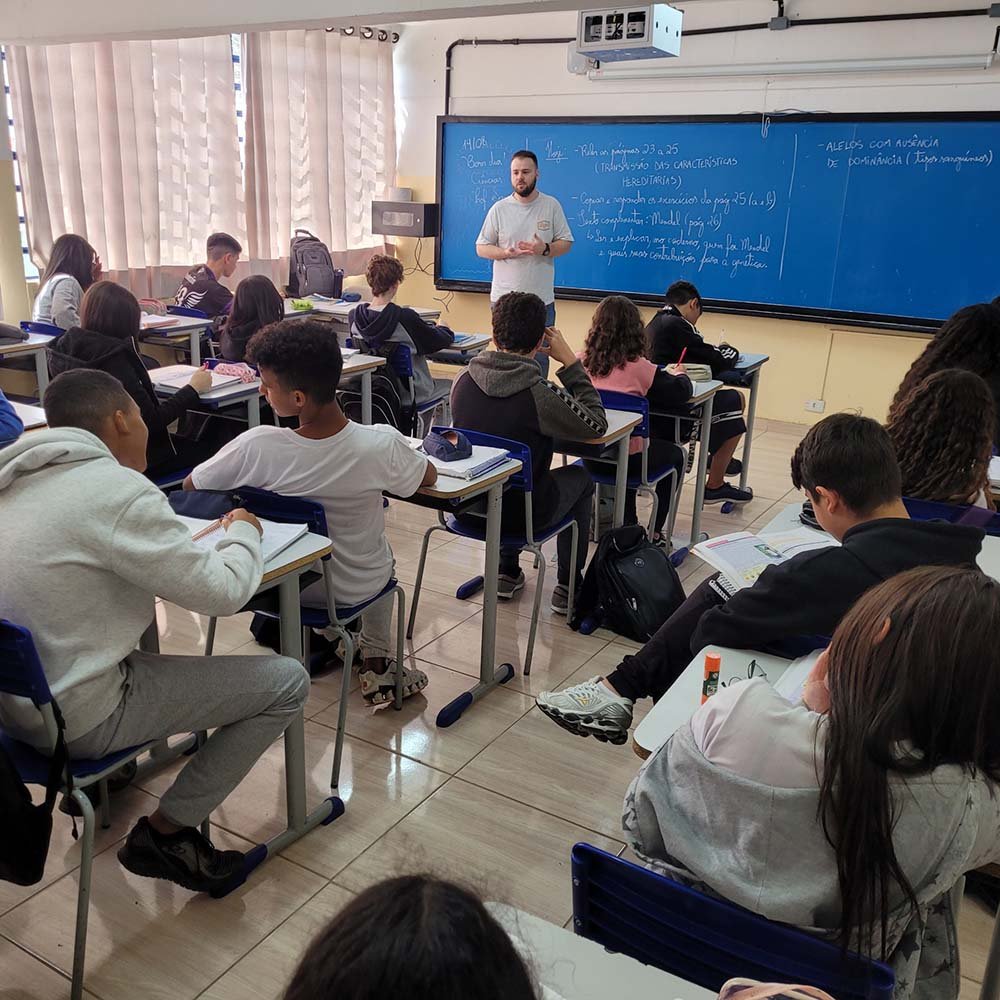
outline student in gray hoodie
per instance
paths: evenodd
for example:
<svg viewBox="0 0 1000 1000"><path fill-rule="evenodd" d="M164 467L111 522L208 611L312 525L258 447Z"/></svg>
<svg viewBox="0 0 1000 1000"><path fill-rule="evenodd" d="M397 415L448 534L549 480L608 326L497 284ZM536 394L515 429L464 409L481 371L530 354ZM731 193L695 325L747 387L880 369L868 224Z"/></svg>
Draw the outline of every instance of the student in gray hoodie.
<svg viewBox="0 0 1000 1000"><path fill-rule="evenodd" d="M957 1000L960 987L956 921L964 873L1000 859L1000 673L995 656L1000 640L1000 584L975 569L923 566L895 576L868 591L842 621L806 684L800 704L789 703L763 677L731 684L712 697L643 766L625 798L623 826L631 846L646 865L696 889L722 897L776 922L791 924L893 965L896 976L895 1000Z"/></svg>
<svg viewBox="0 0 1000 1000"><path fill-rule="evenodd" d="M559 331L545 326L546 310L541 298L531 293L509 292L494 303L492 316L493 336L497 351L478 354L455 380L451 395L454 426L520 441L530 449L533 492L532 519L535 533L572 515L578 525L577 587L587 558L593 483L587 471L578 465L551 469L555 439L586 440L602 436L607 428L607 418L599 396L582 365ZM508 600L525 585L525 578L519 567L519 548L507 546L501 548L498 596ZM556 613L567 614L571 540L569 530L558 535L558 581L553 591L551 606ZM505 534L524 533L525 508L519 497L503 502L502 527ZM540 353L561 365L556 373L562 387L544 378L534 358Z"/></svg>
<svg viewBox="0 0 1000 1000"><path fill-rule="evenodd" d="M80 369L61 374L48 385L45 402L49 429L27 435L0 452L0 549L3 553L0 598L2 615L31 630L47 679L65 720L70 757L96 758L131 746L185 732L215 729L207 742L187 763L152 814L137 821L117 857L134 874L170 880L193 891L212 891L231 881L243 865L241 852L217 850L196 828L227 796L301 710L308 693L308 676L298 661L280 656L151 655L135 649L145 629L154 621L156 596L198 613L220 616L236 613L256 591L262 576L260 527L254 516L240 509L226 516L226 538L213 550L197 546L160 491L140 473L145 468L147 432L137 405L118 380L105 372ZM0 723L8 733L35 746L46 747L40 714L26 699L0 695Z"/></svg>

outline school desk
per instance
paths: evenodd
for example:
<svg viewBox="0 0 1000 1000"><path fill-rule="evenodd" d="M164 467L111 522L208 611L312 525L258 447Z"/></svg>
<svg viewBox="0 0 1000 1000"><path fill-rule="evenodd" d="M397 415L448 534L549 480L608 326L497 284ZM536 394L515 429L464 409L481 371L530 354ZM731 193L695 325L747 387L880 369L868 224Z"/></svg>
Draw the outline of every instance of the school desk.
<svg viewBox="0 0 1000 1000"><path fill-rule="evenodd" d="M749 475L750 460L758 392L760 372L763 366L769 359L769 355L746 353L741 355L735 367L736 371L740 372L749 383L749 397L745 420L747 428L743 443L742 460L743 468L740 478L739 489L746 489Z"/></svg>
<svg viewBox="0 0 1000 1000"><path fill-rule="evenodd" d="M44 429L47 425L44 409L40 406L31 405L9 400L14 411L22 422L25 431L36 429Z"/></svg>
<svg viewBox="0 0 1000 1000"><path fill-rule="evenodd" d="M246 407L248 428L260 425L260 378L248 383L238 382L214 388L204 393L199 394L199 405L211 410L217 410L240 406ZM168 397L179 391L183 386L159 384L157 380L157 372L167 369L152 369L149 373L157 396ZM198 369L191 366L192 374Z"/></svg>
<svg viewBox="0 0 1000 1000"><path fill-rule="evenodd" d="M286 298L283 303L284 311L284 315L286 319L291 319L310 315L314 312L314 308L311 302L307 309L296 309L292 304L293 298ZM295 301L309 302L311 300L294 297Z"/></svg>
<svg viewBox="0 0 1000 1000"><path fill-rule="evenodd" d="M33 356L35 365L38 388L38 397L40 401L49 382L47 362L46 348L56 337L51 335L35 333L30 333L25 341L0 346L0 360L23 356Z"/></svg>
<svg viewBox="0 0 1000 1000"><path fill-rule="evenodd" d="M497 686L514 678L514 667L510 664L495 665L497 600L500 548L502 499L504 487L510 477L521 470L521 461L509 459L501 465L472 480L440 475L433 485L421 488L412 497L399 499L422 506L440 510L453 510L457 501L467 501L486 493L486 528L482 628L480 655L480 681L440 710L435 723L440 727L446 727L456 722L467 708Z"/></svg>
<svg viewBox="0 0 1000 1000"><path fill-rule="evenodd" d="M349 316L351 311L362 303L358 302L337 302L327 301L310 298L313 308L314 314L330 321L340 334L349 334L350 330ZM440 309L414 306L409 306L424 320L435 322L440 318L441 313Z"/></svg>
<svg viewBox="0 0 1000 1000"><path fill-rule="evenodd" d="M382 357L362 354L350 354L344 358L343 364L342 379L359 375L361 379L362 411L362 424L372 425L372 372L386 364L386 359Z"/></svg>
<svg viewBox="0 0 1000 1000"><path fill-rule="evenodd" d="M457 365L463 366L468 364L471 358L483 351L492 339L491 335L479 333L467 334L456 333L456 340L462 337L461 341L428 356L428 360L438 364Z"/></svg>
<svg viewBox="0 0 1000 1000"><path fill-rule="evenodd" d="M211 330L213 323L213 319L170 315L162 316L143 313L140 319L139 339L144 342L174 349L182 349L186 346L190 354L190 363L195 367L200 367L202 363L200 342L202 333Z"/></svg>
<svg viewBox="0 0 1000 1000"><path fill-rule="evenodd" d="M555 440L554 445L555 452L572 456L604 461L600 454L612 445L617 445L615 462L616 474L613 527L621 527L624 521L625 499L626 494L629 454L629 443L632 430L641 422L642 418L639 413L606 409L607 429L601 437L581 441ZM581 544L586 541L581 539Z"/></svg>

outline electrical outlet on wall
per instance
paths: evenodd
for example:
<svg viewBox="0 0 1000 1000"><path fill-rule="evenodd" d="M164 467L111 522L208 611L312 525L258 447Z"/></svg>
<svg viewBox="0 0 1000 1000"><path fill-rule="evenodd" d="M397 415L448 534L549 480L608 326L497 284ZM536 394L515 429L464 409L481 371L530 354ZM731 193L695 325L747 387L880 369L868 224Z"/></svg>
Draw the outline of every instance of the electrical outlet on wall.
<svg viewBox="0 0 1000 1000"><path fill-rule="evenodd" d="M805 403L805 410L809 412L820 413L825 412L825 400L807 400Z"/></svg>

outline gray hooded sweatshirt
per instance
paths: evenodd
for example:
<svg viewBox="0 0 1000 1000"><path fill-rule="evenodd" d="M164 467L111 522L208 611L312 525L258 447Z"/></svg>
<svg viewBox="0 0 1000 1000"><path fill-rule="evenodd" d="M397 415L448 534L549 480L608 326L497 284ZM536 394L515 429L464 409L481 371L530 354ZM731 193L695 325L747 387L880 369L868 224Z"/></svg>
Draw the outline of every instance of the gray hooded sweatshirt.
<svg viewBox="0 0 1000 1000"><path fill-rule="evenodd" d="M709 760L695 737L697 719L681 728L645 763L627 792L622 825L636 854L649 867L698 890L722 897L751 911L836 941L841 902L835 855L817 819L819 786L786 788L752 780ZM1000 858L1000 798L991 782L971 777L958 766L943 766L928 774L889 780L898 818L892 834L895 852L916 893L920 911L914 915L898 888L891 898L887 946L888 960L896 974L895 998L922 1000L955 1000L960 986L956 919L964 873ZM726 724L750 735L745 757L801 753L802 740L786 744L760 732L769 686L763 679L738 685L743 691ZM880 941L874 941L871 954L880 955ZM814 721L822 718L802 709Z"/></svg>
<svg viewBox="0 0 1000 1000"><path fill-rule="evenodd" d="M101 440L83 429L59 428L29 434L0 451L0 615L31 630L46 677L65 719L68 742L93 730L112 714L122 697L127 668L122 663L153 619L157 596L199 613L220 616L234 613L254 594L263 573L259 534L252 524L236 521L216 550L198 547L161 492L141 474L121 466ZM46 746L40 716L28 700L0 695L0 724L11 733L39 747Z"/></svg>

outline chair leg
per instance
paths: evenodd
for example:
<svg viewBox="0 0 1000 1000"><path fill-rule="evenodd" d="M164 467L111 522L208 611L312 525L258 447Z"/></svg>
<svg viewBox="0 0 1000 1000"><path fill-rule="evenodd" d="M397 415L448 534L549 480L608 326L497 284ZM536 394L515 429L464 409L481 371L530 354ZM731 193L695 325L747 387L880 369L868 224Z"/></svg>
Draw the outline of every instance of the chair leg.
<svg viewBox="0 0 1000 1000"><path fill-rule="evenodd" d="M578 525L575 521L570 524L571 538L570 571L570 578L568 587L567 610L567 623L572 619L574 606L575 595L576 568L577 562L578 548L581 541L579 537Z"/></svg>
<svg viewBox="0 0 1000 1000"><path fill-rule="evenodd" d="M107 779L102 779L98 784L99 798L100 820L102 829L107 829L111 826L110 813L110 794Z"/></svg>
<svg viewBox="0 0 1000 1000"><path fill-rule="evenodd" d="M210 617L206 635L205 652L206 657L212 655L216 633L217 619L214 617Z"/></svg>
<svg viewBox="0 0 1000 1000"><path fill-rule="evenodd" d="M542 555L539 547L533 550L536 557L538 568L538 574L536 580L536 590L533 603L532 614L523 672L523 676L529 676L540 609L546 567L544 558L538 558Z"/></svg>
<svg viewBox="0 0 1000 1000"><path fill-rule="evenodd" d="M421 551L416 579L414 584L412 602L406 633L406 638L412 638L427 554L430 536L433 532L446 529L440 525L432 525L424 534L422 542Z"/></svg>
<svg viewBox="0 0 1000 1000"><path fill-rule="evenodd" d="M71 795L81 811L83 822L83 830L81 842L81 852L72 973L71 1000L82 1000L92 870L94 850L95 818L91 803L87 795L79 789L74 789Z"/></svg>
<svg viewBox="0 0 1000 1000"><path fill-rule="evenodd" d="M331 789L338 789L342 759L348 706L348 700L354 653L354 645L352 637L348 629L338 626L333 627L343 642L344 654L344 661L340 703L338 707L338 716L337 731L335 739L335 753L331 777Z"/></svg>
<svg viewBox="0 0 1000 1000"><path fill-rule="evenodd" d="M397 611L396 668L394 702L394 708L398 711L402 709L403 699L403 685L405 654L405 635L403 623L405 619L405 595L400 587L396 590Z"/></svg>

